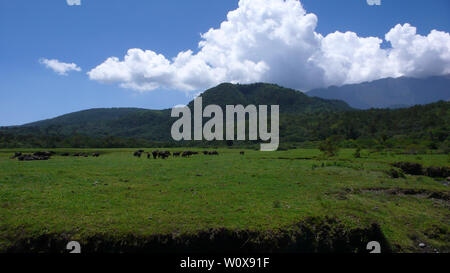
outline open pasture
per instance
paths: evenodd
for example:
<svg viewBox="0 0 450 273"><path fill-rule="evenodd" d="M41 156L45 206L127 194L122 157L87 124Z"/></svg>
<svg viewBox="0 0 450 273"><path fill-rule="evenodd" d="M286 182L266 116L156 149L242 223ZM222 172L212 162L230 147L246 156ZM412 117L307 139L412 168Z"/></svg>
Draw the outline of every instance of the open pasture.
<svg viewBox="0 0 450 273"><path fill-rule="evenodd" d="M444 179L407 175L403 178L392 178L387 171L393 168L390 164L397 162L416 162L426 166L449 166L449 156L441 154L403 155L392 153L379 154L362 151L362 158L354 158L352 149L341 150L338 156L324 159L318 150L306 149L272 152L247 151L242 155L238 149L217 149L219 156L202 155L202 151L211 149L188 149L200 153L187 158L147 159L146 155L139 158L132 155L137 149L52 149L58 154L45 161L20 161L10 158L16 151L33 153L37 149L0 150L0 252L17 250L17 246L46 236L83 242L89 238L105 238L122 242L131 236L139 238L155 235L182 236L212 229L243 230L250 232L276 232L289 229L295 224L308 219L336 219L341 227L350 229L361 228L377 223L393 251L401 252L418 251L450 252L449 229L449 189ZM100 153L100 157L64 157L59 155L66 152L72 154L77 152ZM46 251L36 244L30 251ZM184 151L180 148L160 150ZM427 247L419 248L419 243L425 243ZM156 149L143 148L146 153Z"/></svg>

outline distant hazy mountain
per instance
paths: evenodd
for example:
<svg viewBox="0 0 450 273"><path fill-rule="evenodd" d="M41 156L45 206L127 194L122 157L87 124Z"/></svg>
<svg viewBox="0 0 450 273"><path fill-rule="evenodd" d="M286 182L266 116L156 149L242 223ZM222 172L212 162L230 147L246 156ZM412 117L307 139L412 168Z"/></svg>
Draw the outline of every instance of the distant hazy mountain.
<svg viewBox="0 0 450 273"><path fill-rule="evenodd" d="M400 77L402 78L389 78L358 84L345 85L340 87L333 86L328 88L315 89L305 93L312 97L317 97L327 99L335 99L345 101L352 107L360 109L379 108L402 108L417 105L433 103L441 100L450 101L450 75L444 76L435 76L423 79Z"/></svg>

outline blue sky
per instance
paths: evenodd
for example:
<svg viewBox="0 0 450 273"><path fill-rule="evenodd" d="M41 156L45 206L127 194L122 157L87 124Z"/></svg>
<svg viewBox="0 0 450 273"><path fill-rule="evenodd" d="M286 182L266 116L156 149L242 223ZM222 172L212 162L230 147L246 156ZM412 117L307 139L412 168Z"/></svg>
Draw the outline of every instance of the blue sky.
<svg viewBox="0 0 450 273"><path fill-rule="evenodd" d="M199 50L198 44L201 40L200 34L205 33L211 28L218 29L223 21L227 20L227 13L238 8L238 1L211 1L206 0L184 1L166 0L162 1L132 0L82 0L81 5L69 6L65 0L34 1L30 0L0 0L0 125L15 125L52 117L79 110L100 107L138 107L154 109L169 108L178 104L186 104L195 93L213 85L215 79L198 82L194 79L175 79L169 75L161 80L127 81L110 71L110 67L100 68L95 76L87 76L88 72L105 62L109 57L116 56L120 62L131 48L150 50L165 57L169 61L179 53L191 49L195 55ZM444 32L450 32L450 0L419 1L409 0L382 0L381 6L369 6L365 0L301 0L306 13L314 13L318 19L315 31L323 36L336 31L353 31L360 37L372 36L381 38L398 24L408 23L417 28L417 35L426 36L434 29ZM255 68L244 78L232 78L236 71L228 71L223 79L240 82L265 81L273 81L292 88L303 89L314 85L302 86L284 76L274 77L266 75L281 75L285 71L276 71L277 67L286 67L291 63L274 63L266 51L261 53L268 59L252 60ZM70 71L65 75L60 75L39 62L40 58L55 59L67 63L75 63L82 71ZM320 80L324 83L344 83L366 79L358 74L343 76L323 76ZM304 54L305 49L290 49L291 54ZM140 73L132 69L133 78L140 78ZM442 60L442 71L448 68L446 60ZM389 75L394 72L380 71L377 75ZM306 78L314 82L315 73ZM217 40L208 40L210 44L217 45ZM335 75L335 71L327 71L326 75ZM383 42L382 48L390 47L388 43ZM287 14L296 18L301 14ZM270 48L263 43L259 48ZM222 68L213 63L213 68ZM173 73L184 73L184 69ZM305 22L315 21L310 18ZM211 64L206 58L205 63ZM119 87L124 84L129 87Z"/></svg>

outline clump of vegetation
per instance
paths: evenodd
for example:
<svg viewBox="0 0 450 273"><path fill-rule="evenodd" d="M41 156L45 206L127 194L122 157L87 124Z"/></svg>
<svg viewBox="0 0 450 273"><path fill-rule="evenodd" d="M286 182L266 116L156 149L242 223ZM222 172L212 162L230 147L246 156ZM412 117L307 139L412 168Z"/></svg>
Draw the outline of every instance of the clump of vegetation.
<svg viewBox="0 0 450 273"><path fill-rule="evenodd" d="M331 157L336 156L339 150L339 147L337 143L337 139L334 137L332 137L328 138L319 144L319 150L325 155L329 157Z"/></svg>
<svg viewBox="0 0 450 273"><path fill-rule="evenodd" d="M450 152L450 147L448 142L445 142L441 144L439 148L440 152L444 154L449 154Z"/></svg>
<svg viewBox="0 0 450 273"><path fill-rule="evenodd" d="M396 179L399 178L405 178L405 175L402 170L399 170L392 168L386 172L388 173L387 174L391 177Z"/></svg>
<svg viewBox="0 0 450 273"><path fill-rule="evenodd" d="M273 203L273 208L277 208L275 209L281 208L281 202L279 200L275 200Z"/></svg>
<svg viewBox="0 0 450 273"><path fill-rule="evenodd" d="M356 158L361 158L361 147L358 146L356 149L355 153L352 155Z"/></svg>
<svg viewBox="0 0 450 273"><path fill-rule="evenodd" d="M423 167L422 165L418 163L408 162L399 162L392 165L402 170L404 173L412 175L422 175L424 174Z"/></svg>
<svg viewBox="0 0 450 273"><path fill-rule="evenodd" d="M424 172L425 175L430 177L439 178L445 178L450 176L450 167L428 167Z"/></svg>

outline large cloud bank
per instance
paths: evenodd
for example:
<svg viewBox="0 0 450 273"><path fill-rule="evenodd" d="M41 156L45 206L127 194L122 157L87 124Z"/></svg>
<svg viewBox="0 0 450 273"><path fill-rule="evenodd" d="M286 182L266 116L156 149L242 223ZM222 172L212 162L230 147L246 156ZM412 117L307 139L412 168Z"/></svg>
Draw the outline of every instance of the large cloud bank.
<svg viewBox="0 0 450 273"><path fill-rule="evenodd" d="M316 14L307 13L300 2L296 0L240 0L238 9L228 13L227 18L218 29L211 29L202 35L197 54L190 50L181 52L175 57L171 59L150 50L129 49L123 60L113 56L87 73L91 79L106 83L117 83L126 88L143 91L165 88L185 91L202 90L223 82L248 83L261 81L275 83L288 87L304 90L332 85L338 85L373 80L381 78L405 76L420 77L450 73L450 37L449 33L434 30L426 36L417 35L415 27L408 24L394 26L385 36L385 40L392 45L387 49L381 48L382 39L375 37L360 37L354 32L337 32L324 36L315 32L318 21Z"/></svg>

